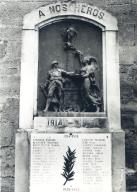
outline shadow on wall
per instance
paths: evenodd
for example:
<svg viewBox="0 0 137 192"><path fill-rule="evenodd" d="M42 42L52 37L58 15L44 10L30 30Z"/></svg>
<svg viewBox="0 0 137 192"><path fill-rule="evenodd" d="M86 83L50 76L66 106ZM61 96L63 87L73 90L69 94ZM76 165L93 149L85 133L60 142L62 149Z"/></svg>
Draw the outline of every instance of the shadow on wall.
<svg viewBox="0 0 137 192"><path fill-rule="evenodd" d="M133 173L135 174L128 173L126 176L126 182L127 188L127 192L137 192L137 172Z"/></svg>
<svg viewBox="0 0 137 192"><path fill-rule="evenodd" d="M137 192L137 148L136 150L137 142L137 131L135 130L127 130L126 133L126 162L126 186L127 192Z"/></svg>

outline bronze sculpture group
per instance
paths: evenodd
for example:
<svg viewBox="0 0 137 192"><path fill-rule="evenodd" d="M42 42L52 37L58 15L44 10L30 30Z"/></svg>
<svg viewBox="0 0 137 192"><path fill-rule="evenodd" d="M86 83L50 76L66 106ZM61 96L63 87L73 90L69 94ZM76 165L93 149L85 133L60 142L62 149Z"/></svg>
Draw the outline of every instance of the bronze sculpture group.
<svg viewBox="0 0 137 192"><path fill-rule="evenodd" d="M84 56L82 52L76 49L72 44L72 39L77 36L77 33L75 29L71 27L69 27L64 31L62 35L65 46L64 45L65 50L72 50L77 58L78 58L80 65L80 69L79 73L71 72L64 71L64 70L59 68L59 64L58 61L53 61L51 64L51 69L48 73L48 77L45 83L41 88L46 98L46 106L44 110L44 112L50 111L54 111L57 112L62 111L61 104L62 99L63 95L63 88L64 80L66 77L71 79L72 75L74 79L78 79L80 83L79 89L80 91L80 98L82 103L82 107L81 111L85 112L100 111L101 105L101 98L100 91L96 83L95 71L97 70L97 61L95 57L91 56Z"/></svg>

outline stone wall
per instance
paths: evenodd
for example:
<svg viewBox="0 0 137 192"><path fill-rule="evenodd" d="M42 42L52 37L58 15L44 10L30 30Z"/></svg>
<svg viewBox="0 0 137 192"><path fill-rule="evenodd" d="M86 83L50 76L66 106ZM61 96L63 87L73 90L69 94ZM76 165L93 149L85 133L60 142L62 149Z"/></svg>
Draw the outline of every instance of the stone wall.
<svg viewBox="0 0 137 192"><path fill-rule="evenodd" d="M15 133L18 127L19 106L20 80L21 54L21 40L23 20L23 16L34 9L39 7L45 4L54 1L38 0L1 0L0 3L0 69L0 116L1 126L0 130L1 138L1 147L0 161L2 166L1 169L2 192L14 192L14 153ZM116 16L118 20L119 32L119 46L120 64L121 86L121 97L122 127L126 132L126 164L129 170L137 170L137 107L137 88L136 84L137 80L137 32L137 0L86 0L82 2L87 2L96 6L102 8ZM127 183L129 184L128 191L132 190L137 191L136 182L132 182L135 178L136 172L134 175L130 173L128 177ZM67 2L70 0L66 0Z"/></svg>

